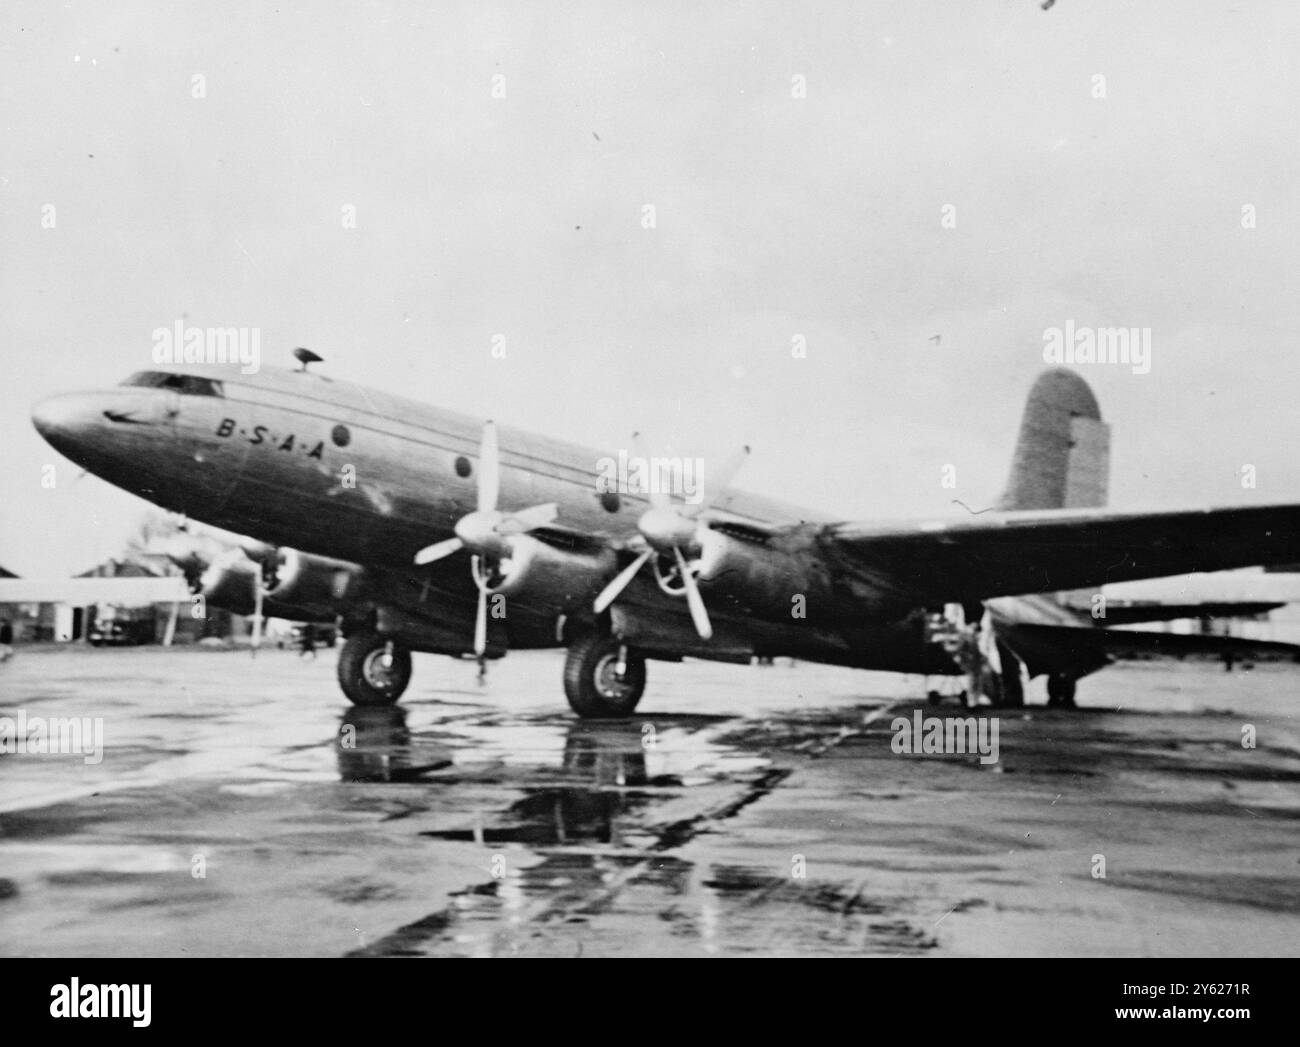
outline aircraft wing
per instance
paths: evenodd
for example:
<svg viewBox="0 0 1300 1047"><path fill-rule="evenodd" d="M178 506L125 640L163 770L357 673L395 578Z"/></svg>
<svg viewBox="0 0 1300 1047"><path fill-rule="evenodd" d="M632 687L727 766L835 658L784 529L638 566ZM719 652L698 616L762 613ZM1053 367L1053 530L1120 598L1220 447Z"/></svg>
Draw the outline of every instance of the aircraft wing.
<svg viewBox="0 0 1300 1047"><path fill-rule="evenodd" d="M51 602L85 605L107 603L123 606L142 606L162 602L189 602L191 595L183 577L162 577L98 577L47 579L14 578L0 580L0 603L38 603Z"/></svg>
<svg viewBox="0 0 1300 1047"><path fill-rule="evenodd" d="M1081 676L1100 668L1117 658L1221 657L1229 655L1239 660L1300 660L1300 645L1220 635L1182 634L1120 629L1025 624L998 627L998 636L1025 664L1031 676L1060 672Z"/></svg>
<svg viewBox="0 0 1300 1047"><path fill-rule="evenodd" d="M924 522L897 527L850 523L833 524L817 528L817 540L832 566L868 585L920 603L969 602L1000 596L1068 590L1114 582L1281 562L1294 562L1300 552L1300 504L1287 504L1170 512L1115 512L1091 509L978 514L966 519Z"/></svg>

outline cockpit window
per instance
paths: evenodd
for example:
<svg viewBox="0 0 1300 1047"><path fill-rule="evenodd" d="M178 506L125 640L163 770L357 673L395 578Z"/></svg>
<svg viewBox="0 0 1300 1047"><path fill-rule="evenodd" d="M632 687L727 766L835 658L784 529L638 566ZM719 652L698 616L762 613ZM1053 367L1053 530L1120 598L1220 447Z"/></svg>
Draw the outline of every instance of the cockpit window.
<svg viewBox="0 0 1300 1047"><path fill-rule="evenodd" d="M204 377L166 372L156 372L142 371L129 376L121 385L126 386L173 389L185 395L198 395L224 397L221 382Z"/></svg>

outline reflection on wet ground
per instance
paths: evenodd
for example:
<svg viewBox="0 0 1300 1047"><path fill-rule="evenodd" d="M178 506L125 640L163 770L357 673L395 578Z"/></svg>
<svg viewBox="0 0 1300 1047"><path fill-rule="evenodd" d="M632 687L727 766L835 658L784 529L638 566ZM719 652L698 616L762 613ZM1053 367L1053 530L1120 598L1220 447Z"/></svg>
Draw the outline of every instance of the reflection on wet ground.
<svg viewBox="0 0 1300 1047"><path fill-rule="evenodd" d="M615 723L567 723L559 766L533 766L517 800L473 825L425 831L420 835L496 848L521 843L540 861L517 868L502 852L494 853L490 878L453 893L445 907L351 953L356 956L408 956L447 951L489 955L551 949L545 925L581 926L611 911L660 923L670 936L692 940L707 952L781 948L896 953L933 947L934 940L857 887L771 874L771 870L724 864L697 865L671 854L777 787L789 772L715 738L726 718L657 718ZM405 710L395 709L364 717L368 724L349 735L347 714L340 734L355 747L338 746L339 768L345 779L368 778L380 769L391 780L484 781L472 761L456 767L451 735L412 737ZM833 925L806 935L803 908L831 915ZM708 783L712 804L693 810L681 800ZM421 752L400 759L394 750L404 747ZM692 736L692 745L673 745L678 735ZM731 929L741 930L734 943L727 939Z"/></svg>
<svg viewBox="0 0 1300 1047"><path fill-rule="evenodd" d="M485 688L431 684L394 709L344 709L327 688L330 669L264 654L257 663L229 654L111 652L15 660L6 679L29 714L105 716L107 753L99 768L60 758L0 761L0 951L16 954L609 955L849 955L1286 952L1300 927L1294 824L1300 813L1297 716L1285 696L1294 678L1282 672L1245 681L1178 667L1159 674L1142 667L1107 672L1111 708L1072 715L1036 709L1001 716L1002 759L985 767L973 756L914 758L891 751L891 717L913 714L916 681L813 667L762 669L684 665L642 716L616 723L576 722L535 679L559 664L546 654L507 658ZM1259 733L1258 748L1244 751L1238 742L1247 719Z"/></svg>
<svg viewBox="0 0 1300 1047"><path fill-rule="evenodd" d="M422 831L429 838L461 841L492 849L514 844L526 846L541 861L518 868L498 852L489 879L453 893L446 908L405 926L351 955L415 955L452 949L480 954L521 951L521 936L544 940L546 923L582 925L592 916L618 909L663 923L671 935L696 939L709 953L725 948L721 928L761 921L766 925L756 948L771 948L775 936L797 934L803 906L834 914L835 929L803 944L824 951L842 947L854 952L897 952L930 948L934 941L902 919L889 919L888 907L845 885L777 876L766 870L723 864L699 867L670 853L774 789L790 772L715 738L727 718L679 717L604 723L567 722L560 764L531 767L520 797L500 811L462 827ZM352 711L344 716L337 751L341 776L348 781L484 781L484 771L470 755L461 765L455 761L457 736L444 730L413 736L406 709ZM681 802L689 790L713 784L715 805L689 814ZM789 912L788 927L772 920L773 909ZM673 744L679 736L691 737L691 744ZM745 928L741 941L752 936L755 928Z"/></svg>

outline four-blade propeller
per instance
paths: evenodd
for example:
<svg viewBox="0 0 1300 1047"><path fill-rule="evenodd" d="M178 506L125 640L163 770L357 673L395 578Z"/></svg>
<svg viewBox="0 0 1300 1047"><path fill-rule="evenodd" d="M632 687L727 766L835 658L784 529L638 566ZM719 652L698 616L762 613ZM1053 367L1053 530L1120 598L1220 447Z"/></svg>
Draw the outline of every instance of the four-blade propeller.
<svg viewBox="0 0 1300 1047"><path fill-rule="evenodd" d="M557 519L557 504L548 503L510 512L497 509L500 480L499 451L495 424L489 421L484 424L480 449L476 509L454 523L454 537L424 547L413 558L419 566L437 561L464 549L471 553L471 573L478 591L475 625L474 651L481 659L486 649L487 599L494 567L511 556L510 538L544 527ZM706 607L687 557L700 548L700 515L713 506L725 492L751 451L747 445L725 462L712 479L708 493L697 503L674 504L670 493L651 483L647 494L650 506L637 521L637 533L627 544L639 554L598 594L593 607L598 614L604 611L617 599L653 556L670 557L676 566L694 626L702 639L711 639L713 631ZM633 433L633 443L643 461L652 461L641 452L640 433Z"/></svg>
<svg viewBox="0 0 1300 1047"><path fill-rule="evenodd" d="M668 492L656 489L652 482L648 496L651 505L638 520L636 536L630 546L644 545L638 556L611 581L595 600L593 609L600 614L613 603L651 558L657 555L672 556L681 579L692 620L700 637L706 640L712 638L712 628L702 596L685 555L699 548L699 528L703 525L697 518L717 501L727 489L749 454L749 447L745 446L724 463L712 480L706 495L698 504L674 505ZM635 433L632 440L642 461L647 463L651 460L640 451L640 433Z"/></svg>
<svg viewBox="0 0 1300 1047"><path fill-rule="evenodd" d="M545 526L557 519L556 503L547 503L512 512L503 512L497 509L500 479L499 455L496 428L492 421L484 424L480 447L476 510L458 519L454 527L455 537L431 545L419 551L414 558L415 563L422 565L437 561L463 549L472 552L471 572L478 590L475 626L474 651L481 659L486 650L487 602L493 565L510 557L510 538Z"/></svg>

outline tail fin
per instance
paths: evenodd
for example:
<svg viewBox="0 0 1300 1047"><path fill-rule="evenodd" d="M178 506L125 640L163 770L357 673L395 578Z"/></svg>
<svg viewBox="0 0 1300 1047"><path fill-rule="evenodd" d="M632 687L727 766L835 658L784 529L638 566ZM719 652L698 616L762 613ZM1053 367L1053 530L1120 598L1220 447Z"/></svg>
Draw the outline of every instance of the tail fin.
<svg viewBox="0 0 1300 1047"><path fill-rule="evenodd" d="M1102 508L1107 502L1109 467L1109 427L1102 421L1097 401L1087 382L1073 371L1057 368L1043 372L1031 389L1022 419L1007 487L996 507L1001 510L1042 510L1066 508Z"/></svg>

